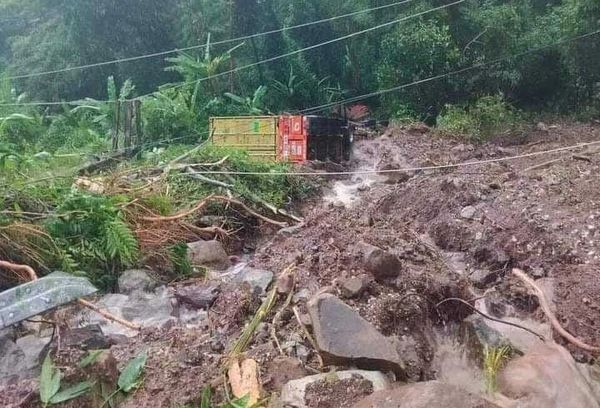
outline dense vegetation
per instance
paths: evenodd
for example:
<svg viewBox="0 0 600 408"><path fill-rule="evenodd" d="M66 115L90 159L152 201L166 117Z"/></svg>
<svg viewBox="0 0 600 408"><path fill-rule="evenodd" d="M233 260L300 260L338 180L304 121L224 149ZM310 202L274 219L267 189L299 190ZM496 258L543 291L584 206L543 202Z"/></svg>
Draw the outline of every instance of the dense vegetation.
<svg viewBox="0 0 600 408"><path fill-rule="evenodd" d="M509 126L530 111L593 116L600 112L600 42L597 35L578 38L600 29L600 3L596 0L468 0L430 13L430 9L450 4L450 0L414 0L368 12L262 36L253 35L392 3L375 0L324 1L320 0L122 0L29 0L0 0L0 190L3 195L0 217L0 258L31 264L40 269L84 270L99 284L110 288L118 271L139 261L139 247L130 215L124 208L129 201L142 200L147 208L163 215L189 206L208 192L175 179L163 179L156 193L143 195L118 190L102 196L72 191L73 173L92 155L109 150L115 101L141 97L145 151L136 157L135 167L163 164L186 150L169 142L192 144L207 137L208 116L292 112L327 104L326 114L333 113L335 102L440 76L436 79L363 100L376 116L401 120L425 120L453 133L468 133L480 140ZM279 178L245 178L233 181L237 193L244 198L256 193L263 199L278 206L305 193L305 186L283 176ZM187 51L42 75L37 73L205 44ZM400 19L402 21L317 48L249 67L245 66ZM231 152L228 164L230 170L285 170L285 166L253 164ZM194 157L198 161L218 160L225 154L205 152ZM170 252L181 259L181 247L174 242ZM41 101L55 104L36 106L26 104ZM239 41L225 41L236 37L249 37ZM185 259L173 262L185 266Z"/></svg>
<svg viewBox="0 0 600 408"><path fill-rule="evenodd" d="M149 137L158 138L198 135L205 130L208 115L292 111L396 86L549 45L599 29L600 5L596 0L529 0L510 2L498 0L472 0L318 48L205 81L195 82L207 77L447 4L450 0L414 0L401 5L264 36L135 61L9 81L3 85L0 101L60 101L90 98L107 100L106 78L112 75L119 86L129 79L133 84L126 97L150 93L164 85L183 81L188 85L160 91L144 103ZM237 0L227 1L177 0L79 1L73 0L20 2L15 0L1 0L0 9L0 70L8 77L198 45L309 22L382 5L381 0L353 0L340 3L311 0ZM599 103L600 43L592 36L452 76L365 101L384 116L409 116L433 121L446 104L467 104L483 96L502 94L509 102L521 108L566 112L596 107ZM37 125L47 125L50 119L45 117L19 131L19 139L38 140L43 132ZM28 114L22 109L3 109L2 118L16 112ZM8 124L1 133L12 133Z"/></svg>

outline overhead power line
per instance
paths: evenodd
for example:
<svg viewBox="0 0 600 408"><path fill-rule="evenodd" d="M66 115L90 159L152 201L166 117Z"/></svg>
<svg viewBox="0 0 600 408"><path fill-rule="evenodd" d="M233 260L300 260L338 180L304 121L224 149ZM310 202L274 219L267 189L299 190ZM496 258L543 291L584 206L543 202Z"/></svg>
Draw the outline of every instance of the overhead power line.
<svg viewBox="0 0 600 408"><path fill-rule="evenodd" d="M193 84L224 76L285 58L328 45L342 41L387 27L418 17L456 5L461 4L467 0L459 0L457 1L404 17L397 19L362 30L340 37L335 38L330 40L280 55L245 65L207 77L201 78L197 80L182 83L164 88L167 89L174 89ZM152 95L153 92L137 97L139 98Z"/></svg>
<svg viewBox="0 0 600 408"><path fill-rule="evenodd" d="M465 68L408 83L391 88L377 91L346 99L317 106L299 111L301 113L311 113L318 112L337 105L359 101L373 97L378 96L408 88L418 85L438 80L450 76L455 75L505 61L523 56L529 54L542 51L546 49L558 46L562 44L579 40L600 34L600 29L596 31L578 36L565 39L554 43L528 50L515 54L494 59L489 61L476 64Z"/></svg>
<svg viewBox="0 0 600 408"><path fill-rule="evenodd" d="M303 52L315 49L351 38L390 26L437 11L465 2L467 0L457 0L457 1L407 16L382 24L362 30L340 37L335 38L330 40L273 57L242 66L213 75L201 78L197 80L163 87L163 89L176 89L185 86L207 81L216 78L224 76L264 64L299 54ZM75 101L51 102L40 102L14 103L0 104L0 106L57 106L82 102L79 100ZM132 99L137 99L152 95L153 92L136 97ZM111 102L109 101L99 101L102 102Z"/></svg>
<svg viewBox="0 0 600 408"><path fill-rule="evenodd" d="M412 167L382 170L364 170L350 171L328 172L252 172L230 171L195 171L195 174L211 175L256 176L339 176L400 173L424 171L449 169L456 168L476 166L488 164L504 162L533 157L574 150L595 145L600 145L600 141L595 141L584 143L553 149L523 154L492 159L463 162L454 164L431 166ZM188 177L193 175L187 174L182 174L181 177Z"/></svg>
<svg viewBox="0 0 600 408"><path fill-rule="evenodd" d="M13 80L44 76L105 66L145 59L153 58L191 50L206 48L209 44L204 43L198 45L174 49L136 56L116 59L70 67L53 70L14 75L7 78L9 80ZM411 2L415 0L405 0L376 7L364 9L349 13L295 25L239 37L213 42L209 46L219 45L242 41L311 26L368 13L402 5Z"/></svg>

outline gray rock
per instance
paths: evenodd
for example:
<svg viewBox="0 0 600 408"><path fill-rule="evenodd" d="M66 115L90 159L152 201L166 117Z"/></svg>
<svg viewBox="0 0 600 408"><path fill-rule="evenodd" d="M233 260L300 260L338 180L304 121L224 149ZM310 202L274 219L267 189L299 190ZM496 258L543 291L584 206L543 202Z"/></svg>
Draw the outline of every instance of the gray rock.
<svg viewBox="0 0 600 408"><path fill-rule="evenodd" d="M325 363L335 365L354 365L363 369L386 371L393 371L401 380L406 378L405 367L397 349L399 345L392 339L384 336L373 326L346 304L334 296L327 294L322 294L311 300L308 304L308 310L311 317L316 342Z"/></svg>
<svg viewBox="0 0 600 408"><path fill-rule="evenodd" d="M470 281L472 282L475 287L482 289L495 282L499 276L499 271L491 271L483 269L476 269L469 277Z"/></svg>
<svg viewBox="0 0 600 408"><path fill-rule="evenodd" d="M411 384L389 390L380 391L375 393L354 405L353 408L466 408L500 408L499 406L479 396L469 393L454 386L448 385L438 381L430 381Z"/></svg>
<svg viewBox="0 0 600 408"><path fill-rule="evenodd" d="M26 358L19 363L25 370L33 370L40 366L44 356L47 351L47 347L51 341L51 337L41 338L33 335L30 335L17 339L16 344L22 351L25 357Z"/></svg>
<svg viewBox="0 0 600 408"><path fill-rule="evenodd" d="M363 256L363 260L366 270L373 274L376 280L381 281L387 279L398 277L402 269L402 265L398 258L392 254L378 247L365 243L360 243L359 247Z"/></svg>
<svg viewBox="0 0 600 408"><path fill-rule="evenodd" d="M360 277L351 277L344 280L341 284L341 288L342 296L349 299L354 298L361 296L364 292L367 286L364 278Z"/></svg>
<svg viewBox="0 0 600 408"><path fill-rule="evenodd" d="M508 339L499 332L488 325L486 320L479 315L471 315L461 322L460 338L461 342L465 345L468 356L475 361L482 365L484 360L484 350L485 346L496 347L509 346L513 347ZM513 350L518 351L515 347Z"/></svg>
<svg viewBox="0 0 600 408"><path fill-rule="evenodd" d="M498 376L499 391L511 398L517 399L516 407L523 408L578 408L582 407L591 408L599 408L600 404L594 395L594 390L586 377L582 375L573 358L567 350L556 344L544 344L534 349L523 357L510 361Z"/></svg>
<svg viewBox="0 0 600 408"><path fill-rule="evenodd" d="M308 301L311 297L311 291L307 288L303 288L293 295L293 303L296 304Z"/></svg>
<svg viewBox="0 0 600 408"><path fill-rule="evenodd" d="M158 286L158 282L150 276L149 271L141 270L129 270L122 273L118 280L119 292L123 294L130 294L133 292L138 290L143 291L151 291Z"/></svg>
<svg viewBox="0 0 600 408"><path fill-rule="evenodd" d="M240 270L236 273L232 275L232 281L238 283L248 283L253 290L258 290L261 294L265 292L273 280L273 273L269 271L250 267L246 266Z"/></svg>
<svg viewBox="0 0 600 408"><path fill-rule="evenodd" d="M25 360L25 356L23 352L12 339L10 335L0 336L0 386L1 386L8 381L20 378L20 376L24 374L27 369L23 364Z"/></svg>
<svg viewBox="0 0 600 408"><path fill-rule="evenodd" d="M471 206L467 206L462 209L460 214L461 218L470 220L475 218L476 212L477 214L477 210L475 207Z"/></svg>
<svg viewBox="0 0 600 408"><path fill-rule="evenodd" d="M281 398L281 402L284 407L297 408L307 408L305 400L306 390L309 385L325 381L331 381L331 376L335 376L339 380L352 379L355 375L371 382L374 391L382 391L390 388L390 381L383 373L374 371L350 370L348 371L341 371L334 374L320 374L306 377L288 382L282 389Z"/></svg>
<svg viewBox="0 0 600 408"><path fill-rule="evenodd" d="M303 229L305 225L304 223L300 223L300 224L293 226L280 229L277 233L277 235L279 235L289 237L297 234Z"/></svg>
<svg viewBox="0 0 600 408"><path fill-rule="evenodd" d="M137 291L130 295L116 294L109 294L102 297L97 303L98 306L119 317L123 318L139 325L145 328L161 328L165 325L170 324L174 310L171 296L167 288L163 287L156 289L154 293L150 293ZM123 335L129 337L137 336L138 332L127 328L114 322L105 319L94 312L87 310L83 310L76 318L75 325L80 326L90 324L99 324L103 332L107 337L111 337L115 335Z"/></svg>
<svg viewBox="0 0 600 408"><path fill-rule="evenodd" d="M175 296L179 301L181 303L197 309L206 309L210 308L218 296L219 294L219 287L215 285L208 285L210 286L188 287L180 288L175 292Z"/></svg>
<svg viewBox="0 0 600 408"><path fill-rule="evenodd" d="M61 332L61 344L65 347L72 347L84 350L97 350L110 348L111 344L109 340L104 334L100 326L96 324L80 328L69 329L64 332Z"/></svg>
<svg viewBox="0 0 600 408"><path fill-rule="evenodd" d="M222 244L218 241L213 240L211 241L199 241L188 244L188 256L191 263L197 266L203 266L219 270L226 270L230 265L230 260Z"/></svg>

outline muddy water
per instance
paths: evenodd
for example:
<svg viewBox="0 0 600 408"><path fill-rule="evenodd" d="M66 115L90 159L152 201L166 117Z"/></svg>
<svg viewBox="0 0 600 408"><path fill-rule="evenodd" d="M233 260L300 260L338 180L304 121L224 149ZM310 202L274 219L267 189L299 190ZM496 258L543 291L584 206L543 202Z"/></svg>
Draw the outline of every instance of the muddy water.
<svg viewBox="0 0 600 408"><path fill-rule="evenodd" d="M353 175L350 180L336 181L333 185L330 191L325 194L323 198L326 203L330 203L337 206L343 206L347 208L350 208L360 202L360 192L369 189L376 184L384 182L387 178L374 173L370 174ZM374 166L372 167L363 167L359 170L364 171L375 170Z"/></svg>
<svg viewBox="0 0 600 408"><path fill-rule="evenodd" d="M432 367L436 374L436 379L449 384L454 385L469 392L477 394L481 393L484 389L484 376L481 368L468 357L466 347L460 343L458 335L458 326L448 326L446 329L436 331L434 338L436 347L432 363Z"/></svg>

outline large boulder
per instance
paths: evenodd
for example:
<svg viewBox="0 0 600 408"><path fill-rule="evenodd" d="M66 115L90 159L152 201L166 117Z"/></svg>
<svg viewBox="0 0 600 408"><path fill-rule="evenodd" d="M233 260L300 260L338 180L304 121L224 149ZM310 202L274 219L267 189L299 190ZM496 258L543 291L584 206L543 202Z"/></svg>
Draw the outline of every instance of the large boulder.
<svg viewBox="0 0 600 408"><path fill-rule="evenodd" d="M123 294L130 294L136 291L152 291L158 286L158 282L153 278L150 275L149 271L143 270L129 270L122 273L118 281L119 292Z"/></svg>
<svg viewBox="0 0 600 408"><path fill-rule="evenodd" d="M203 240L188 244L188 256L190 261L193 265L206 267L218 270L226 270L230 265L230 261L228 255L223 246L220 242L215 240L207 241Z"/></svg>
<svg viewBox="0 0 600 408"><path fill-rule="evenodd" d="M387 279L392 279L398 277L402 269L402 265L399 259L394 255L378 247L362 242L359 246L360 251L362 254L365 269L371 273L377 281L383 281Z"/></svg>
<svg viewBox="0 0 600 408"><path fill-rule="evenodd" d="M469 393L454 386L448 385L438 381L431 381L407 385L394 389L377 392L355 404L352 408L500 408L499 406L479 396Z"/></svg>
<svg viewBox="0 0 600 408"><path fill-rule="evenodd" d="M311 300L308 304L308 309L312 322L316 342L325 363L334 365L345 366L354 365L359 368L383 371L392 371L401 379L406 379L406 374L404 364L398 350L399 345L392 339L384 336L373 326L346 304L336 297L328 294L322 294Z"/></svg>
<svg viewBox="0 0 600 408"><path fill-rule="evenodd" d="M505 395L518 401L518 408L536 408L540 407L549 408L600 408L599 402L589 379L584 376L568 351L559 345L553 344L545 344L537 347L522 357L509 362L499 375L498 380L499 391Z"/></svg>
<svg viewBox="0 0 600 408"><path fill-rule="evenodd" d="M361 379L369 382L373 391L381 391L390 388L390 381L382 372L357 370L350 370L337 372L330 374L319 374L298 379L289 382L283 387L281 395L281 402L284 407L295 408L307 408L307 388L312 385L317 384L321 382L325 382L330 384L336 381L340 381L352 379Z"/></svg>

